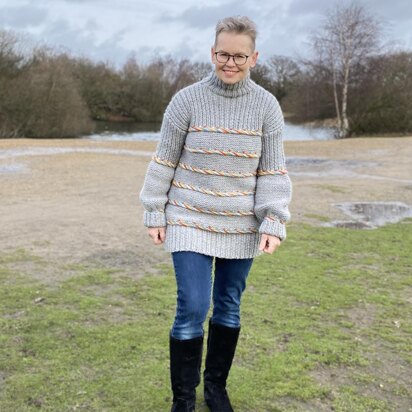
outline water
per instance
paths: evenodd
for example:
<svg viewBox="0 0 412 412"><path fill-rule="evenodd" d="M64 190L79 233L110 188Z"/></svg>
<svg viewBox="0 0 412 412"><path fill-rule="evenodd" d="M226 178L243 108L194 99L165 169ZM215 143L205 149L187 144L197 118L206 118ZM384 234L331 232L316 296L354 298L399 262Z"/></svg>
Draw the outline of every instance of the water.
<svg viewBox="0 0 412 412"><path fill-rule="evenodd" d="M126 156L152 156L153 153L148 151L121 149L104 148L70 147L30 147L28 148L20 148L0 150L0 160L4 160L19 157L51 155L73 153L93 153L110 154ZM12 172L17 170L21 165L9 166L1 168L0 169L1 170Z"/></svg>
<svg viewBox="0 0 412 412"><path fill-rule="evenodd" d="M20 173L24 172L28 170L26 165L18 163L11 163L13 164L0 165L0 174L5 174L12 173L10 174L16 173Z"/></svg>
<svg viewBox="0 0 412 412"><path fill-rule="evenodd" d="M304 125L294 124L285 121L284 140L290 140L294 141L301 140L331 140L335 138L334 136L335 130L334 128L326 127L313 127Z"/></svg>
<svg viewBox="0 0 412 412"><path fill-rule="evenodd" d="M98 122L97 125L96 133L84 138L95 140L118 141L156 141L160 140L160 123L135 123L131 122L126 123ZM334 138L334 129L325 127L311 127L303 125L298 125L286 122L283 138L287 141L294 140L330 140Z"/></svg>
<svg viewBox="0 0 412 412"><path fill-rule="evenodd" d="M14 159L30 156L56 155L76 152L79 153L90 153L113 154L121 156L144 156L151 157L153 153L148 151L97 147L54 147L23 147L0 150L0 176L29 172L27 165L23 163L13 163ZM96 122L96 133L92 135L83 137L82 139L100 141L158 141L160 138L160 123L144 123ZM305 126L286 123L284 137L285 140L327 140L333 138L333 129L327 128L313 128ZM307 166L308 159L301 159L292 159L293 167L295 174L304 173L308 173ZM341 173L343 168L338 165L334 165L339 169L334 172ZM332 168L330 162L325 165L324 162L320 166ZM321 173L317 169L311 173ZM303 171L301 166L302 160L304 164ZM6 161L8 164L1 164ZM54 141L50 139L51 144Z"/></svg>
<svg viewBox="0 0 412 412"><path fill-rule="evenodd" d="M325 224L328 226L344 227L364 229L372 229L379 226L383 226L388 223L396 223L406 218L412 217L412 207L406 204L399 202L347 202L335 204L335 205L353 220L346 221L336 221Z"/></svg>

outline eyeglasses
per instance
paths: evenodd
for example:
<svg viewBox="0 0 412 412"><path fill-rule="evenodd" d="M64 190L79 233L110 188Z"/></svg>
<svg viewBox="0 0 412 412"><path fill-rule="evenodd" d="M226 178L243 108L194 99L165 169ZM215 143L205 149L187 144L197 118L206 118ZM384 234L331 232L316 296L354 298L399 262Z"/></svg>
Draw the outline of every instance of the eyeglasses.
<svg viewBox="0 0 412 412"><path fill-rule="evenodd" d="M239 66L244 64L246 63L249 56L241 54L238 54L232 55L225 52L215 52L215 54L216 58L219 63L226 63L231 59L229 58L233 58L234 63Z"/></svg>

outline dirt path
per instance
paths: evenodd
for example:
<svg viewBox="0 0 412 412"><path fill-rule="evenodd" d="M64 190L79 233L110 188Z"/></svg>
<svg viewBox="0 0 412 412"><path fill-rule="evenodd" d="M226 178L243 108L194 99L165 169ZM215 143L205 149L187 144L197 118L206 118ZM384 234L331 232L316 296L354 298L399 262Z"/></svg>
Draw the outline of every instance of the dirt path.
<svg viewBox="0 0 412 412"><path fill-rule="evenodd" d="M160 247L152 244L142 223L142 208L137 199L150 157L156 146L156 142L106 142L74 139L54 140L20 140L0 140L0 251L4 254L22 247L32 254L62 265L76 263L93 266L97 264L124 269L137 276L149 272L155 263L170 262L170 256ZM285 146L294 193L291 209L293 220L319 224L322 220L343 219L343 215L332 203L348 201L400 201L412 206L412 137L399 138L366 138L332 141L286 142ZM33 276L57 280L61 273L43 268L32 270Z"/></svg>

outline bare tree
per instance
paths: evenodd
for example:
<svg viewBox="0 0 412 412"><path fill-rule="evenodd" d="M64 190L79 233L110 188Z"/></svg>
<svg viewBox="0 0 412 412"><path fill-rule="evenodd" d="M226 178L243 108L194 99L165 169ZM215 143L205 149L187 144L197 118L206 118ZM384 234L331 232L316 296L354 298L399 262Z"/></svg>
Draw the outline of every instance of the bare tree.
<svg viewBox="0 0 412 412"><path fill-rule="evenodd" d="M351 120L351 130L353 134L411 133L412 129L412 51L395 51L394 52L373 56L357 75L358 79L356 88L351 93L352 108L349 113Z"/></svg>
<svg viewBox="0 0 412 412"><path fill-rule="evenodd" d="M274 94L281 102L284 97L286 97L291 90L293 84L297 79L300 74L300 70L299 66L295 60L289 57L285 56L275 55L270 58L268 62L268 66L271 73L272 80L274 85Z"/></svg>
<svg viewBox="0 0 412 412"><path fill-rule="evenodd" d="M251 70L251 77L256 83L272 93L278 98L280 97L276 95L273 80L269 66L265 63L258 62L256 66Z"/></svg>
<svg viewBox="0 0 412 412"><path fill-rule="evenodd" d="M32 64L32 58L24 53L24 44L21 37L10 31L0 30L0 137L15 137L21 135L22 124L16 120L15 112L15 108L20 109L19 101L22 92L26 98L26 89L24 84L20 80L30 68Z"/></svg>
<svg viewBox="0 0 412 412"><path fill-rule="evenodd" d="M165 76L171 87L170 91L172 95L184 87L194 83L202 78L212 70L212 66L207 63L194 63L187 59L177 60L171 57L167 57L165 60L166 63L165 68Z"/></svg>
<svg viewBox="0 0 412 412"><path fill-rule="evenodd" d="M348 93L351 82L352 68L362 63L369 57L378 51L382 29L381 23L362 6L353 2L346 6L336 3L334 7L327 12L325 22L312 36L312 46L320 62L330 69L333 93L339 132L339 137L347 137L350 133L350 127L348 117Z"/></svg>
<svg viewBox="0 0 412 412"><path fill-rule="evenodd" d="M13 34L3 30L0 30L0 77L12 77L17 71L18 66L19 62L23 59L23 56L17 54L15 50L16 46L18 40Z"/></svg>

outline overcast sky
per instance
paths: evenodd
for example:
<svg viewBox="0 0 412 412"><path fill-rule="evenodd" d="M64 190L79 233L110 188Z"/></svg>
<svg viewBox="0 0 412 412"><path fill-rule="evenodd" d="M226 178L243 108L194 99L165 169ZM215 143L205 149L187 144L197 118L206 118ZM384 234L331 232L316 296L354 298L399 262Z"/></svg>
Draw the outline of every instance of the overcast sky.
<svg viewBox="0 0 412 412"><path fill-rule="evenodd" d="M210 48L214 38L214 27L218 19L232 15L248 15L257 23L259 32L257 47L263 59L275 54L291 56L307 55L309 49L307 42L308 36L321 22L325 12L332 3L330 0L218 0L66 0L0 0L0 28L26 34L34 41L66 48L78 55L84 55L97 60L109 60L119 66L134 52L138 61L146 62L156 55L170 54L180 58L187 58L200 61L208 61ZM386 23L386 40L395 42L400 47L412 49L412 0L358 0L358 4L364 5L379 18Z"/></svg>

